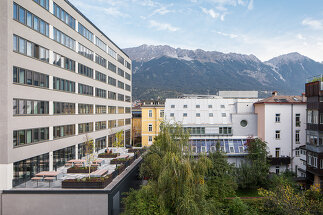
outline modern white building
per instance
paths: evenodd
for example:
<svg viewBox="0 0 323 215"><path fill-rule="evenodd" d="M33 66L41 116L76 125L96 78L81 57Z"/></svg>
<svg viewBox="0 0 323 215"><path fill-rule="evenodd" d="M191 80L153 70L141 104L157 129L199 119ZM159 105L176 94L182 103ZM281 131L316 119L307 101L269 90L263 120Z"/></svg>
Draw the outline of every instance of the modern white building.
<svg viewBox="0 0 323 215"><path fill-rule="evenodd" d="M128 56L99 29L67 0L1 0L0 5L0 45L1 49L0 68L1 77L0 84L0 190L9 189L31 178L39 171L56 169L63 165L67 160L84 157L84 144L86 135L95 142L96 151L102 149L114 141L116 132L123 130L126 144L130 144L131 126L131 61Z"/></svg>
<svg viewBox="0 0 323 215"><path fill-rule="evenodd" d="M194 151L197 153L214 151L218 141L220 141L221 149L229 156L229 162L239 165L242 159L245 155L245 143L248 137L257 137L257 116L254 112L254 108L253 103L259 101L256 93L251 93L249 97L244 95L244 98L239 98L240 91L225 92L225 97L209 95L186 95L181 98L171 99L166 99L165 106L165 119L171 123L181 123L184 129L189 129L190 133L190 143Z"/></svg>
<svg viewBox="0 0 323 215"><path fill-rule="evenodd" d="M273 92L272 96L262 100L254 104L255 108L255 112L258 116L258 137L267 142L272 163L270 171L274 173L279 173L284 171L287 169L294 171L298 177L305 177L306 173L306 160L305 156L306 152L304 147L306 143L306 101L305 96L286 96L280 95L276 92Z"/></svg>

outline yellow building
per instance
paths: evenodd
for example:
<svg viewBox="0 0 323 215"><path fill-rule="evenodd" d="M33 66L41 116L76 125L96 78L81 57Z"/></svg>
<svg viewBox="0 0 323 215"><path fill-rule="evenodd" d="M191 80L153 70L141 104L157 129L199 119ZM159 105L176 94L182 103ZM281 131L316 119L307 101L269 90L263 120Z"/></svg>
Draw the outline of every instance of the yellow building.
<svg viewBox="0 0 323 215"><path fill-rule="evenodd" d="M153 142L155 137L159 134L160 128L160 123L163 121L164 117L164 104L159 103L161 102L151 101L153 102L145 102L143 106L141 106L142 114L142 130L141 128L142 136L142 146L150 146Z"/></svg>

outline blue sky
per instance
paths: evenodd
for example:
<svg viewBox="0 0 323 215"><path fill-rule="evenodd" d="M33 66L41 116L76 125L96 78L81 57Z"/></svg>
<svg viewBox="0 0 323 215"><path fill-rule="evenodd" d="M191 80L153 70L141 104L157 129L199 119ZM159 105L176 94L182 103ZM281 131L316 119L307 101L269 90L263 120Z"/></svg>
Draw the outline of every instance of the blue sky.
<svg viewBox="0 0 323 215"><path fill-rule="evenodd" d="M291 52L298 52L320 62L323 62L323 0L202 0L86 0L69 0L121 48L138 46L142 44L155 45L169 45L175 47L191 49L202 49L210 51L218 51L226 53L232 52L246 54L253 54L263 61L279 55Z"/></svg>

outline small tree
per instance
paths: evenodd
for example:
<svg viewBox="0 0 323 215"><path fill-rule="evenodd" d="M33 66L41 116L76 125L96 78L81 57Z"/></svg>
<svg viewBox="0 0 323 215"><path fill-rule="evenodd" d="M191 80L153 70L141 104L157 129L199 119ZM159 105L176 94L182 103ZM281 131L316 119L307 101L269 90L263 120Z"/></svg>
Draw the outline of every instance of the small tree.
<svg viewBox="0 0 323 215"><path fill-rule="evenodd" d="M115 134L116 135L116 139L115 140L112 144L113 147L115 147L119 148L124 146L124 137L123 130L120 131Z"/></svg>
<svg viewBox="0 0 323 215"><path fill-rule="evenodd" d="M92 164L95 159L94 150L94 144L93 139L90 139L87 134L85 137L86 139L85 143L85 147L86 163L89 170L89 177L90 179L91 168Z"/></svg>

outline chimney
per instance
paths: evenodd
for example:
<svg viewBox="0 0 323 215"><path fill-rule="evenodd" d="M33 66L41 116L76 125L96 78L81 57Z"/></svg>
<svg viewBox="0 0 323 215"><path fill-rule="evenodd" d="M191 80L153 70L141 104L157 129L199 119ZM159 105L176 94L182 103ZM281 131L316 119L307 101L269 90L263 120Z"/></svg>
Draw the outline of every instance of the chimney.
<svg viewBox="0 0 323 215"><path fill-rule="evenodd" d="M306 102L306 98L305 93L302 93L302 102Z"/></svg>
<svg viewBox="0 0 323 215"><path fill-rule="evenodd" d="M272 96L277 96L278 94L278 92L277 91L273 91L272 94Z"/></svg>

